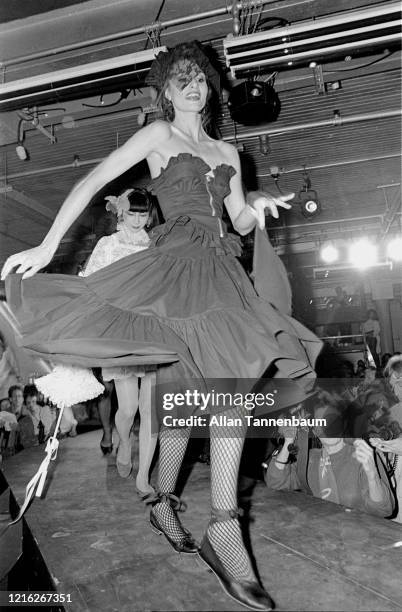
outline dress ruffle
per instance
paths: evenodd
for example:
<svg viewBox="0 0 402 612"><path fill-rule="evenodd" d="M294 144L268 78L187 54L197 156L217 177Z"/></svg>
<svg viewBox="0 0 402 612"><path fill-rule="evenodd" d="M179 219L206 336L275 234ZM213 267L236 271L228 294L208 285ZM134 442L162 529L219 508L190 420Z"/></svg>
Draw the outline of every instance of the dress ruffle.
<svg viewBox="0 0 402 612"><path fill-rule="evenodd" d="M35 385L42 394L54 404L61 408L68 407L97 397L105 391L104 386L97 380L89 369L58 364L51 373L45 376L35 379Z"/></svg>

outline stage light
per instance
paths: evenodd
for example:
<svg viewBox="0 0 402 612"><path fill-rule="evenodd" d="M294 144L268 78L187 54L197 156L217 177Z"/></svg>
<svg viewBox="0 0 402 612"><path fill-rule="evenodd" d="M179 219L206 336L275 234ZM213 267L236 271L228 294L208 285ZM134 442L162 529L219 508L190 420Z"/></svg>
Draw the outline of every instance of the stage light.
<svg viewBox="0 0 402 612"><path fill-rule="evenodd" d="M387 248L387 254L389 258L395 261L400 262L402 261L402 236L399 236L394 238L388 243Z"/></svg>
<svg viewBox="0 0 402 612"><path fill-rule="evenodd" d="M339 250L332 244L327 244L322 247L320 252L320 256L323 262L330 264L336 262L339 258Z"/></svg>
<svg viewBox="0 0 402 612"><path fill-rule="evenodd" d="M301 213L307 218L311 218L321 213L321 206L319 201L317 192L311 188L311 180L306 168L303 173L303 177L304 183L303 189L299 192L299 196L298 198L301 209Z"/></svg>
<svg viewBox="0 0 402 612"><path fill-rule="evenodd" d="M22 143L23 142L19 142L16 147L16 152L19 159L23 161L28 159L28 155L27 151Z"/></svg>
<svg viewBox="0 0 402 612"><path fill-rule="evenodd" d="M363 269L369 267L377 262L378 258L378 249L376 245L371 242L366 238L363 238L352 244L349 248L349 262L354 266Z"/></svg>
<svg viewBox="0 0 402 612"><path fill-rule="evenodd" d="M276 121L280 111L280 100L272 84L262 81L254 81L248 80L234 87L230 93L227 103L231 117L234 121L246 125L256 125Z"/></svg>

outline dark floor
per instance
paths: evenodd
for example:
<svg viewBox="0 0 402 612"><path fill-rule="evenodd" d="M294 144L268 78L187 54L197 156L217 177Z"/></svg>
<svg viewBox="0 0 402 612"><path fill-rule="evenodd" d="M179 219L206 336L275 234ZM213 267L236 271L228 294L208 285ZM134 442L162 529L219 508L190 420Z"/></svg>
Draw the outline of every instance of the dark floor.
<svg viewBox="0 0 402 612"><path fill-rule="evenodd" d="M244 610L225 595L214 577L195 557L175 554L163 537L157 536L149 529L146 510L136 495L133 479L124 480L119 477L114 466L115 455L104 458L99 449L100 431L93 431L62 440L46 499L36 499L25 517L60 593L71 593L73 603L68 610L103 612L223 610ZM395 523L348 511L333 504L294 493L270 492L260 483L253 497L250 532L253 550L263 583L274 599L279 610L310 611L400 611L402 607L402 528ZM196 463L183 494L189 508L182 521L201 540L209 515L209 467ZM17 499L21 502L25 487L43 458L43 449L33 447L3 463L3 472Z"/></svg>

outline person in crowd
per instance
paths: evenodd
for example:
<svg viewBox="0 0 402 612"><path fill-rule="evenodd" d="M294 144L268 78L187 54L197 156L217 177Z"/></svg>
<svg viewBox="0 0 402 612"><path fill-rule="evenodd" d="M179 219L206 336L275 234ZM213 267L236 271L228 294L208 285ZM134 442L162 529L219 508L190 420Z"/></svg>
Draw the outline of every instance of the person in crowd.
<svg viewBox="0 0 402 612"><path fill-rule="evenodd" d="M23 387L20 385L11 385L8 390L8 398L10 402L10 407L11 411L16 417L18 420L24 413L24 402Z"/></svg>
<svg viewBox="0 0 402 612"><path fill-rule="evenodd" d="M384 353L381 357L381 363L380 365L381 369L382 374L387 364L389 359L391 358L391 354L389 353Z"/></svg>
<svg viewBox="0 0 402 612"><path fill-rule="evenodd" d="M20 381L20 377L17 364L11 349L6 343L3 337L0 334L0 398L6 397L9 387L18 384Z"/></svg>
<svg viewBox="0 0 402 612"><path fill-rule="evenodd" d="M38 440L39 444L43 443L48 437L55 420L51 410L47 405L43 405L38 404L38 391L34 384L24 386L24 400L27 414L31 417L34 428L34 433Z"/></svg>
<svg viewBox="0 0 402 612"><path fill-rule="evenodd" d="M11 403L8 397L6 397L0 400L0 411L10 411Z"/></svg>
<svg viewBox="0 0 402 612"><path fill-rule="evenodd" d="M11 308L20 313L27 311L21 330L22 344L44 358L71 360L80 365L106 367L157 364L158 385L171 391L193 389L198 380L207 389L218 380L223 388L236 389L240 379L258 379L274 364L276 376L288 379L288 387L297 390L301 398L309 394L314 383L314 363L322 345L313 333L291 318L290 290L286 274L264 231L266 208L275 217L293 195L275 197L262 192L251 192L244 198L238 152L230 143L214 139L205 131L210 121L209 103L220 91L219 77L199 43L183 43L156 56L147 78L166 117L145 126L85 177L69 194L42 245L8 258L2 272ZM177 512L183 506L174 494L191 430L189 426L163 424L159 433L160 447L158 494L153 501L150 517L151 528L164 535L175 551L198 555L218 577L224 590L239 603L255 610L272 610L273 601L258 581L242 538L237 505L238 470L246 431L245 406L210 406L207 410L222 413L245 424L236 427L211 425L211 491L212 513L201 547L182 525ZM63 280L48 274L30 278L49 263L64 233L102 187L145 158L152 176L151 189L158 199L166 222L151 231L149 248L121 259L86 277L65 276ZM236 259L241 253L240 239L227 231L221 216L224 203L236 231L244 235L255 229L255 288ZM176 415L187 416L199 412L198 407L177 406ZM34 314L34 328L29 322Z"/></svg>
<svg viewBox="0 0 402 612"><path fill-rule="evenodd" d="M362 325L362 331L364 335L365 340L373 358L376 366L378 369L380 366L380 361L379 356L381 352L380 334L380 330L381 331L377 313L374 309L370 309L367 314L367 319Z"/></svg>
<svg viewBox="0 0 402 612"><path fill-rule="evenodd" d="M363 378L365 377L366 367L365 362L362 360L358 360L356 368L355 376L359 378Z"/></svg>
<svg viewBox="0 0 402 612"><path fill-rule="evenodd" d="M284 439L283 445L272 457L266 471L265 480L268 487L278 490L296 490L301 488L300 474L307 473L307 483L313 495L320 498L381 517L390 517L394 509L394 498L385 467L380 458L364 439L356 439L351 444L351 439L343 437L344 426L341 400L322 392L314 411L314 419L326 419L326 426L317 425L313 430L320 443L321 448L310 448L305 468L298 466L299 454L303 457L305 454L301 452L297 453L295 461L290 461L290 446L294 444L298 433L295 427L281 428L280 432Z"/></svg>
<svg viewBox="0 0 402 612"><path fill-rule="evenodd" d="M384 376L387 383L394 396L395 400L380 421L377 435L373 434L370 438L370 441L373 446L385 454L385 458L391 480L395 489L398 505L398 512L394 520L402 524L402 355L394 355L388 359L384 372Z"/></svg>
<svg viewBox="0 0 402 612"><path fill-rule="evenodd" d="M26 407L24 403L23 387L19 385L12 385L8 391L8 395L10 402L10 411L15 417L17 421L17 427L12 427L12 434L9 438L8 445L11 454L17 452L35 445L38 443L34 431L34 427L31 419L27 413Z"/></svg>
<svg viewBox="0 0 402 612"><path fill-rule="evenodd" d="M402 433L400 433L398 437L386 440L378 437L374 437L370 438L370 442L375 448L384 453L390 479L394 487L397 500L397 513L394 519L397 523L402 523Z"/></svg>
<svg viewBox="0 0 402 612"><path fill-rule="evenodd" d="M8 454L14 454L15 438L15 433L18 428L18 423L15 415L11 411L11 401L7 398L3 398L0 402L0 460Z"/></svg>

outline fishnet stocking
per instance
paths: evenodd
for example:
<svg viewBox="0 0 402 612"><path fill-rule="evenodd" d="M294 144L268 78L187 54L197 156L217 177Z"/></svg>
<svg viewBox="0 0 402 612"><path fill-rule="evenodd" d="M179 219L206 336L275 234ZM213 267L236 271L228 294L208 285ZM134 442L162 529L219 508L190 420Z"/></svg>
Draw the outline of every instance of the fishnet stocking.
<svg viewBox="0 0 402 612"><path fill-rule="evenodd" d="M189 439L191 428L182 428L174 429L167 427L161 429L159 438L160 444L158 486L160 493L170 493L174 492L177 480ZM153 507L152 512L164 526L167 533L173 540L179 543L184 539L186 534L175 512L168 502L160 502Z"/></svg>
<svg viewBox="0 0 402 612"><path fill-rule="evenodd" d="M210 425L211 445L211 497L212 507L221 510L235 510L237 506L237 488L239 467L246 430L246 422L242 418L242 425L224 426ZM222 521L211 522L207 531L209 539L216 553L227 572L233 579L256 580L248 554L244 546L239 520L235 518ZM226 418L241 418L246 412L243 407L237 407L225 412Z"/></svg>

